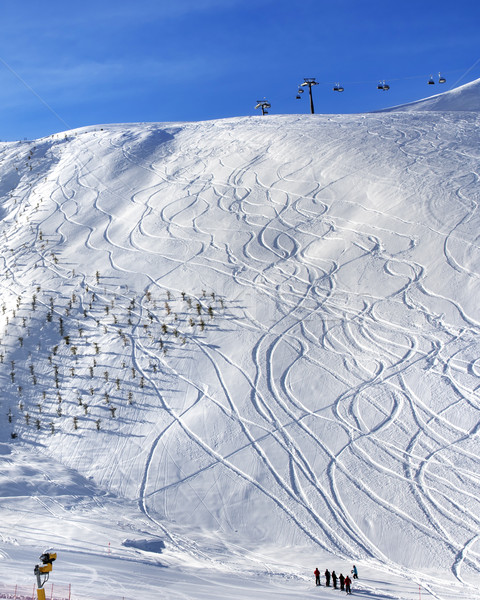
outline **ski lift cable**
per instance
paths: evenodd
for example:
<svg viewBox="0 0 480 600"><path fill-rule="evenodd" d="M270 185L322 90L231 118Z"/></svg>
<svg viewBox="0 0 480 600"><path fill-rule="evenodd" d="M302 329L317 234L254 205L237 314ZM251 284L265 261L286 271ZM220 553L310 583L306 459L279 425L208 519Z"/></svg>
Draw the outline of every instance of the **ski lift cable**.
<svg viewBox="0 0 480 600"><path fill-rule="evenodd" d="M383 76L376 81L377 84L379 80L380 81L391 82L404 81L418 79L424 79L429 80L431 75L431 72L427 74L416 75L405 77L391 77ZM372 84L373 79L353 81L343 80L342 78L342 85L355 85ZM338 80L332 81L324 81L320 80L318 83L329 86L334 85L339 82ZM442 74L451 75L462 71L462 69L458 69L451 71L441 71ZM468 69L460 79L462 78L476 66L480 61L480 57L473 66Z"/></svg>
<svg viewBox="0 0 480 600"><path fill-rule="evenodd" d="M417 79L423 79L429 84L435 84L435 81L431 71L429 75L424 74L414 75L406 77L387 77L377 80L377 89L386 91L390 90L390 83ZM338 80L332 81L321 80L317 82L315 77L315 84L320 84L323 86L333 86L333 91L343 92L345 88L344 86L361 85L373 85L373 79L356 81L343 81L341 85ZM457 70L443 71L438 71L438 83L443 85L446 81L445 74L451 75L462 71L462 69L455 69ZM467 74L475 68L480 61L479 57L471 67L465 71L457 82L450 89L454 88ZM309 84L299 84L296 98L297 100L301 98L300 94L304 92L301 86L308 85Z"/></svg>
<svg viewBox="0 0 480 600"><path fill-rule="evenodd" d="M451 86L450 90L456 87L461 80L472 70L475 68L480 61L480 58L478 58L472 66L468 68L456 82Z"/></svg>
<svg viewBox="0 0 480 600"><path fill-rule="evenodd" d="M0 57L0 62L21 82L30 92L36 96L39 100L67 129L72 129L72 128L39 94L18 74L4 59Z"/></svg>

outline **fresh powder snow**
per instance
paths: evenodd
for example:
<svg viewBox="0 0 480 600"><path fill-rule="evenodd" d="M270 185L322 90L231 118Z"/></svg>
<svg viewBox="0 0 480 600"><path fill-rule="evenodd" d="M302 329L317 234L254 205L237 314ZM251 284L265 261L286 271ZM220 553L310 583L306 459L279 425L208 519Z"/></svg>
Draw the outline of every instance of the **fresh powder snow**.
<svg viewBox="0 0 480 600"><path fill-rule="evenodd" d="M1 245L0 352L0 597L31 598L34 591L33 567L47 548L57 552L46 597L84 599L327 599L342 592L325 587L324 569L350 575L355 563L360 573L352 594L370 599L477 598L480 569L479 500L480 347L479 86L477 82L390 112L353 115L259 116L194 123L142 123L87 127L37 140L0 144ZM314 568L321 571L321 587L315 587Z"/></svg>

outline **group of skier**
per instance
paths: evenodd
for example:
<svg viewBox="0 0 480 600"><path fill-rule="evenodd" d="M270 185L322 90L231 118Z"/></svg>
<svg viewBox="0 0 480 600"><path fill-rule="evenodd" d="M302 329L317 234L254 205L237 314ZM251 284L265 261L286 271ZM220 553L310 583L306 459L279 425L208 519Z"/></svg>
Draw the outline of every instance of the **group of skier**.
<svg viewBox="0 0 480 600"><path fill-rule="evenodd" d="M330 587L330 579L332 582L333 589L337 589L337 582L339 582L341 591L345 591L347 594L351 594L351 587L352 581L348 575L345 578L341 572L339 576L334 571L330 572L327 568L325 572L325 583L326 587ZM319 586L321 585L320 578L320 572L317 566L314 571L316 585ZM352 579L358 579L358 573L357 569L355 565L353 565L352 574Z"/></svg>

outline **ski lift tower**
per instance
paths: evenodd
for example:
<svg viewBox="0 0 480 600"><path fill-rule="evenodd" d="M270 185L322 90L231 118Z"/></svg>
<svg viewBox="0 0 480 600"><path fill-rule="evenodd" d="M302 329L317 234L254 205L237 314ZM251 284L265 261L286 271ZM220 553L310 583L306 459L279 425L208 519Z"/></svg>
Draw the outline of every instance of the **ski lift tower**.
<svg viewBox="0 0 480 600"><path fill-rule="evenodd" d="M268 113L267 109L271 107L271 105L268 101L264 100L257 100L257 104L255 107L255 109L261 108L262 112L262 116L263 115L269 114Z"/></svg>
<svg viewBox="0 0 480 600"><path fill-rule="evenodd" d="M316 82L315 78L304 78L304 82L298 87L307 87L307 85L309 89L310 107L311 114L314 114L314 108L312 92L312 86L314 85L318 85L318 82Z"/></svg>

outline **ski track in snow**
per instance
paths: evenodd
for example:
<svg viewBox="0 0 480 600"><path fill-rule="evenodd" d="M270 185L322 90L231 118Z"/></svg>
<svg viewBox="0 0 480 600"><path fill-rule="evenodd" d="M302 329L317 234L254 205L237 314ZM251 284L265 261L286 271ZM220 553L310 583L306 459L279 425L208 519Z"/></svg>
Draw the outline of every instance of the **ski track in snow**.
<svg viewBox="0 0 480 600"><path fill-rule="evenodd" d="M209 523L233 554L244 552L265 565L248 546L248 530L261 531L266 509L285 524L279 543L306 543L344 559L375 565L419 583L436 598L444 598L441 585L421 570L437 559L470 593L480 570L478 501L480 485L477 469L479 408L478 309L441 285L450 276L458 289L478 280L478 157L461 149L461 136L468 137L468 122L461 126L457 141L448 138L453 121L418 118L406 122L400 115L365 116L364 120L326 116L298 135L295 123L286 119L284 130L256 120L171 127L171 134L154 125L136 129L81 134L71 142L76 150L65 158L61 151L44 187L50 190L39 211L29 217L32 240L49 235L59 262L32 242L36 262L54 282L72 280L70 244L105 270L117 289L134 279L150 291L198 294L203 287L226 299L225 320L187 344L190 357L153 352L145 342L141 325L150 312L140 300L128 338L133 368L145 379L161 415L143 443L138 501L141 512L171 545L209 563L222 564L222 557L203 550L202 546L169 522ZM409 540L432 549L419 569L399 548ZM25 285L5 250L2 258L5 272L20 291ZM86 268L75 266L75 277L108 301ZM102 477L114 481L131 469L116 458ZM453 163L447 187L430 166ZM216 336L238 336L244 351L216 341ZM159 381L144 365L157 360L163 372ZM15 246L17 233L5 233L4 247ZM15 193L26 202L32 194L19 186ZM398 551L392 555L388 535L398 539ZM115 185L129 171L131 187ZM37 498L47 512L61 519L56 510ZM9 217L12 222L23 218L19 207ZM118 452L129 442L119 437ZM418 263L419 257L432 258L429 264ZM349 148L364 148L360 157ZM235 509L235 496L245 507ZM197 288L189 287L189 273ZM81 305L88 306L86 290ZM423 189L422 202L414 198Z"/></svg>

